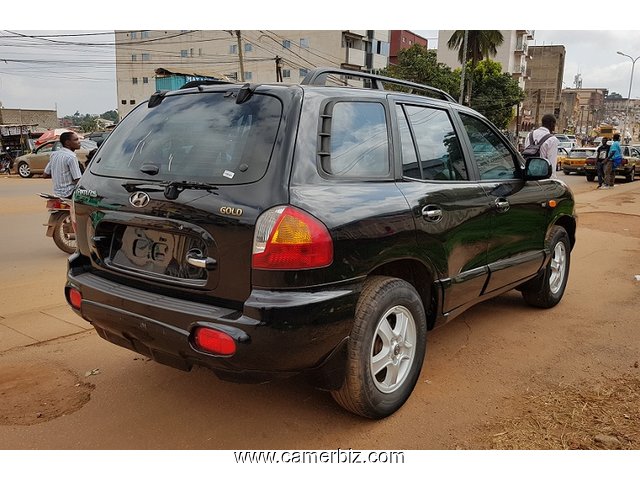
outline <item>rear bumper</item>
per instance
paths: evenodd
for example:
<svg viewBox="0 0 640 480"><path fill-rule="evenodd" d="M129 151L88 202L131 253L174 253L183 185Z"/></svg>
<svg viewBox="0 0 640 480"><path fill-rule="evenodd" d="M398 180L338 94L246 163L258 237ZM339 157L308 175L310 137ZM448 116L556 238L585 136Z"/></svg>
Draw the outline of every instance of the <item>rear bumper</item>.
<svg viewBox="0 0 640 480"><path fill-rule="evenodd" d="M340 365L332 362L339 358L351 328L355 306L360 289L357 283L319 291L274 291L254 290L245 303L242 311L152 293L111 281L91 273L75 272L70 267L64 294L69 302L69 289L74 288L82 293L81 308L73 310L90 323L102 338L175 368L190 370L193 365L204 365L225 379L243 382L265 381L277 377L283 377L302 372L319 373L326 377L326 370L334 371L340 377ZM199 325L223 331L235 339L237 348L233 356L218 356L199 351L193 342L192 333Z"/></svg>

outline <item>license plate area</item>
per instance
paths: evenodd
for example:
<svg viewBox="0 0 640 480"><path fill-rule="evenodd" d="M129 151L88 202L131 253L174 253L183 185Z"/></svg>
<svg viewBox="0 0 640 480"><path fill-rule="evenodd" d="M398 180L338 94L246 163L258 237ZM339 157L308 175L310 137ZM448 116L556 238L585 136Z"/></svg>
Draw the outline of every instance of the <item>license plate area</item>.
<svg viewBox="0 0 640 480"><path fill-rule="evenodd" d="M175 280L188 281L196 285L206 285L208 274L207 270L190 265L186 260L187 252L199 251L203 256L207 256L207 248L203 240L196 237L140 227L119 225L114 231L108 256L111 267L168 280Z"/></svg>

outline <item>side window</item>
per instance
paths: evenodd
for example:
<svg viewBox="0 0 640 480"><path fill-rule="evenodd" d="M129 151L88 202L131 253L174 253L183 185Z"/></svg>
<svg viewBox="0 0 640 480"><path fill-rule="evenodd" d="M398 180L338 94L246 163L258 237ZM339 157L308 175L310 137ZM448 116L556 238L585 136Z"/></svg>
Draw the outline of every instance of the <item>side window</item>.
<svg viewBox="0 0 640 480"><path fill-rule="evenodd" d="M477 163L481 179L508 179L517 178L516 167L517 162L513 155L502 140L491 130L489 126L477 118L461 113L460 115L471 143L472 148L476 163Z"/></svg>
<svg viewBox="0 0 640 480"><path fill-rule="evenodd" d="M447 112L430 107L414 106L398 107L398 115L403 155L403 174L409 177L428 180L465 180L469 178L457 135ZM417 147L417 157L415 152L414 143Z"/></svg>
<svg viewBox="0 0 640 480"><path fill-rule="evenodd" d="M339 177L386 177L390 171L387 124L384 107L381 103L367 102L345 102L334 103L331 115L331 124L329 140L329 155L324 156L322 160L322 167L325 172Z"/></svg>

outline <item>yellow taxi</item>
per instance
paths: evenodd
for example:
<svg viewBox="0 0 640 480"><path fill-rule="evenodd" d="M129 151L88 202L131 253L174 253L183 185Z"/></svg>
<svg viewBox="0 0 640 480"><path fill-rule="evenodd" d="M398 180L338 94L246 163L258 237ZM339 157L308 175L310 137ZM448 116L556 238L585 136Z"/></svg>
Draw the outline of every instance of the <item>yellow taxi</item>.
<svg viewBox="0 0 640 480"><path fill-rule="evenodd" d="M594 147L575 147L569 151L567 156L562 161L562 171L567 175L571 173L584 174L585 172L585 164L588 157L595 157L597 149Z"/></svg>

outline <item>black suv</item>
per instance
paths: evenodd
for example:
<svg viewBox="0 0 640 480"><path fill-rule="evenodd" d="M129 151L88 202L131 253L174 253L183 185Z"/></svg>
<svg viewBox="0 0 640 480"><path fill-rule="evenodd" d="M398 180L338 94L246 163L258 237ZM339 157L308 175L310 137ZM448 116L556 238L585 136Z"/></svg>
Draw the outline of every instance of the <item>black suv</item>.
<svg viewBox="0 0 640 480"><path fill-rule="evenodd" d="M543 158L524 160L511 144L487 119L439 90L394 79L338 69L312 70L300 85L283 84L207 85L155 94L120 122L83 176L74 195L74 218L79 250L69 258L66 301L107 340L184 371L195 365L207 366L223 379L258 382L303 373L319 388L329 390L340 405L357 414L376 419L392 414L407 400L419 376L425 353L427 331L457 316L472 305L517 287L533 306L549 308L559 302L565 290L576 229L573 195L563 182L550 178L551 168Z"/></svg>

